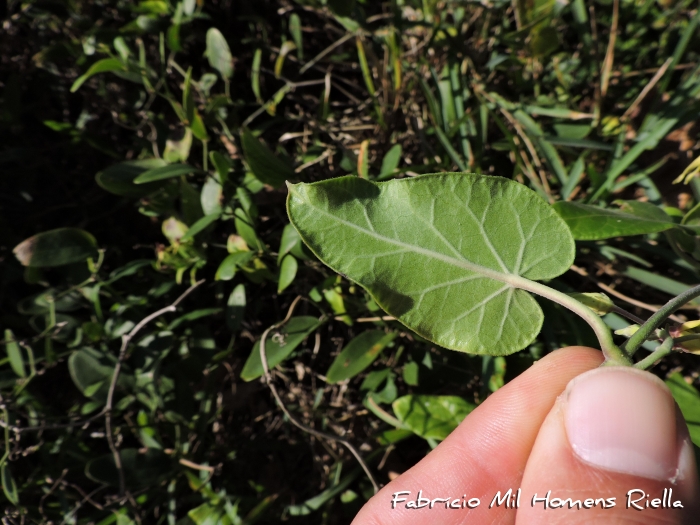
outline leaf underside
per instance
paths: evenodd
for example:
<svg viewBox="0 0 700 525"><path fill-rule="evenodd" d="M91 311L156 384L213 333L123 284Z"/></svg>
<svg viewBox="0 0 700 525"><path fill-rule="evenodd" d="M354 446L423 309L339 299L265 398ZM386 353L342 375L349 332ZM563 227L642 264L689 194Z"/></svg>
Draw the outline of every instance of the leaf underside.
<svg viewBox="0 0 700 525"><path fill-rule="evenodd" d="M311 184L289 185L288 214L303 240L325 264L365 288L382 308L421 336L446 348L477 354L508 355L525 347L535 338L541 327L544 314L530 293L517 288L517 281L524 277L531 280L549 279L564 273L574 261L574 243L568 228L552 208L532 191L513 181L497 177L460 173L447 173L376 183L355 177L343 177Z"/></svg>

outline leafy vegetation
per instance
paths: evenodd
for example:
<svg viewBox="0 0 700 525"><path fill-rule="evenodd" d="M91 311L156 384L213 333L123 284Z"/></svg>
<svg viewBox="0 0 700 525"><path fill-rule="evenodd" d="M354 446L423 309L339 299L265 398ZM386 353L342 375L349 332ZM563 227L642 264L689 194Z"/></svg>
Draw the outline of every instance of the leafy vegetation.
<svg viewBox="0 0 700 525"><path fill-rule="evenodd" d="M8 522L77 523L348 523L373 490L417 462L486 397L547 352L569 344L596 345L596 331L563 306L523 293L517 296L535 316L489 309L489 317L518 326L519 335L478 355L443 350L465 340L473 353L487 343L463 326L428 328L392 300L392 293L420 294L429 284L396 274L406 289L394 290L363 280L363 243L337 224L322 222L323 201L304 219L308 225L329 224L328 237L344 255L327 268L314 255L326 260L303 225L298 233L287 218L285 181L296 185L289 206L304 192L344 184L387 193L453 176L415 177L427 173L474 172L460 180L488 181L540 211L567 247L538 263L533 243L504 242L508 266L560 293L606 293L615 304L599 296L573 296L598 307L606 326L623 334L640 363L663 341L678 340L687 353L672 352L656 369L673 390L687 419L694 421L700 394L695 390L698 298L672 315L673 326L636 327L672 297L686 293L699 278L696 116L700 107L699 12L691 1L627 0L513 2L270 0L233 2L218 0L8 2L2 5L0 104L2 187L0 194L0 396L4 435L0 474ZM458 220L474 225L468 211L439 206L439 235L430 229L425 201L393 201L378 205L379 225L397 224L438 247L442 257L462 241ZM473 245L485 268L502 274L487 245ZM455 302L439 303L461 316L465 290L455 289ZM441 278L462 280L431 260ZM521 213L498 209L513 225ZM339 203L359 221L351 200ZM462 196L474 191L451 181Z"/></svg>

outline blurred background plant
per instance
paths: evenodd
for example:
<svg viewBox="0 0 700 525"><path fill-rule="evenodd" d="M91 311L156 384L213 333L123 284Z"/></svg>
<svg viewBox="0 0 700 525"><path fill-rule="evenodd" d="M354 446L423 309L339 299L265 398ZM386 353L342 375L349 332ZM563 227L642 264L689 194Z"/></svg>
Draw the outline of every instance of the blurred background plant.
<svg viewBox="0 0 700 525"><path fill-rule="evenodd" d="M437 348L386 317L364 291L320 264L304 247L286 218L284 180L311 182L349 173L377 181L441 171L468 171L514 178L550 201L582 202L626 213L692 227L700 223L700 183L690 174L688 185L671 184L697 154L700 78L697 4L691 1L633 0L453 0L289 0L5 1L0 7L0 115L2 187L0 194L0 420L4 430L1 476L5 523L163 523L172 524L348 523L373 490L371 481L342 443L292 426L265 385L259 351L261 334L287 317L290 304L300 295L289 322L268 332L267 355L282 402L300 424L352 442L379 484L386 483L418 461L486 397L547 352L568 344L596 345L593 333L575 316L544 300L545 326L532 347L507 358L475 357ZM575 267L550 285L565 291L605 292L642 318L698 280L699 240L684 228L644 235L624 229L579 242ZM692 356L679 353L656 370L670 384L688 420L700 421L699 369ZM677 313L676 321L697 320L698 301ZM617 330L630 324L612 312L604 320ZM700 424L690 430L700 444Z"/></svg>

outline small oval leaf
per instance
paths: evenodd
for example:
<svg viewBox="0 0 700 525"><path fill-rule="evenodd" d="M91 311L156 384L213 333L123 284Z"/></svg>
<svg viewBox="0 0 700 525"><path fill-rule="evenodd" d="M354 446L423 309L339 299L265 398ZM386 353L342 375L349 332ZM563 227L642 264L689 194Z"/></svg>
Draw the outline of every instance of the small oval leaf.
<svg viewBox="0 0 700 525"><path fill-rule="evenodd" d="M70 89L71 94L75 92L81 87L81 85L91 77L97 74L105 72L123 72L127 70L124 64L120 59L114 58L106 58L97 61L81 76L74 82Z"/></svg>
<svg viewBox="0 0 700 525"><path fill-rule="evenodd" d="M106 399L109 387L113 376L116 359L112 354L104 353L91 348L84 348L72 353L68 360L68 367L70 375L75 385L85 396L98 401L102 401ZM128 390L134 386L134 377L127 369L123 368L117 381L117 388ZM101 386L95 387L98 383Z"/></svg>
<svg viewBox="0 0 700 525"><path fill-rule="evenodd" d="M17 487L14 479L7 464L3 464L0 468L0 480L2 483L3 492L12 505L19 505L19 499Z"/></svg>
<svg viewBox="0 0 700 525"><path fill-rule="evenodd" d="M126 487L136 489L156 484L172 471L173 459L161 450L152 448L142 452L136 449L128 448L119 451L124 480ZM85 465L85 476L97 482L118 487L120 483L119 473L116 467L113 454L109 453L91 460Z"/></svg>
<svg viewBox="0 0 700 525"><path fill-rule="evenodd" d="M25 368L24 361L20 347L15 338L14 334L10 329L6 329L4 335L5 341L5 346L9 361L11 367L17 376L21 378L26 378L27 374Z"/></svg>
<svg viewBox="0 0 700 525"><path fill-rule="evenodd" d="M142 173L133 180L134 184L141 184L173 178L194 173L205 173L200 170L186 164L173 164L151 169Z"/></svg>
<svg viewBox="0 0 700 525"><path fill-rule="evenodd" d="M228 299L225 315L227 325L230 330L235 333L240 329L245 314L246 302L246 292L244 284L238 284L233 290Z"/></svg>
<svg viewBox="0 0 700 525"><path fill-rule="evenodd" d="M231 52L226 40L220 31L215 28L211 28L207 31L206 38L206 50L205 54L211 67L219 72L223 78L230 79L233 74L233 60Z"/></svg>
<svg viewBox="0 0 700 525"><path fill-rule="evenodd" d="M143 159L139 160L122 162L111 166L96 174L96 180L97 184L107 191L116 195L127 197L141 197L152 193L164 184L159 182L138 185L134 184L134 179L143 173L150 170L166 166L166 162L161 159Z"/></svg>
<svg viewBox="0 0 700 525"><path fill-rule="evenodd" d="M309 316L292 317L284 326L277 330L272 330L268 335L265 345L266 355L269 369L273 368L287 358L302 341L321 325L317 318ZM260 356L260 342L258 339L241 372L241 378L245 381L250 381L261 377L264 372Z"/></svg>
<svg viewBox="0 0 700 525"><path fill-rule="evenodd" d="M259 141L251 132L246 130L241 134L241 143L246 161L255 177L265 184L275 187L279 187L283 185L286 180L294 178L294 170L285 162L280 159L266 146Z"/></svg>
<svg viewBox="0 0 700 525"><path fill-rule="evenodd" d="M86 231L75 228L60 228L35 235L27 239L15 247L13 252L22 265L33 267L55 267L84 261L97 255L97 244L94 237Z"/></svg>
<svg viewBox="0 0 700 525"><path fill-rule="evenodd" d="M295 279L298 268L298 262L290 253L284 257L280 266L280 269L278 285L278 293L282 293Z"/></svg>
<svg viewBox="0 0 700 525"><path fill-rule="evenodd" d="M336 358L326 374L328 383L333 384L355 376L370 366L383 350L395 337L395 333L386 333L380 330L371 330L362 333L351 340Z"/></svg>

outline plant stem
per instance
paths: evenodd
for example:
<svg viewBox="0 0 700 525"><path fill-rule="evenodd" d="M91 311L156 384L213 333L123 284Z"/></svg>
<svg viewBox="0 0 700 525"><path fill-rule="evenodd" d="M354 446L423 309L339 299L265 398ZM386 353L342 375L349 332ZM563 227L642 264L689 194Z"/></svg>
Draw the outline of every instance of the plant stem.
<svg viewBox="0 0 700 525"><path fill-rule="evenodd" d="M644 324L645 320L640 318L633 314L615 305L612 309L611 312L615 313L624 317L630 320L639 325Z"/></svg>
<svg viewBox="0 0 700 525"><path fill-rule="evenodd" d="M688 290L672 299L668 302L655 313L642 325L638 331L629 338L624 347L628 355L632 356L650 335L672 314L679 308L693 299L700 296L700 285Z"/></svg>
<svg viewBox="0 0 700 525"><path fill-rule="evenodd" d="M632 366L632 362L629 356L620 348L614 343L611 331L601 318L592 310L577 300L563 293L541 284L522 277L518 277L512 276L512 284L517 287L531 292L551 300L570 310L578 315L591 326L597 337L603 353L606 359L606 365Z"/></svg>
<svg viewBox="0 0 700 525"><path fill-rule="evenodd" d="M665 339L663 343L657 347L654 351L645 358L636 363L634 367L642 370L646 370L659 360L672 352L674 344L674 339L670 336Z"/></svg>

